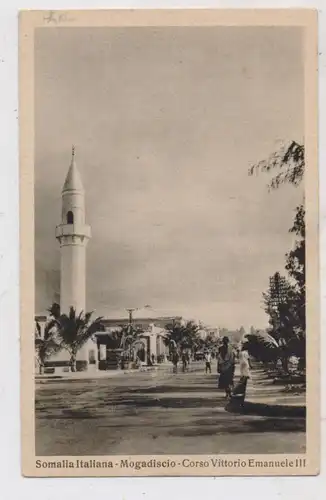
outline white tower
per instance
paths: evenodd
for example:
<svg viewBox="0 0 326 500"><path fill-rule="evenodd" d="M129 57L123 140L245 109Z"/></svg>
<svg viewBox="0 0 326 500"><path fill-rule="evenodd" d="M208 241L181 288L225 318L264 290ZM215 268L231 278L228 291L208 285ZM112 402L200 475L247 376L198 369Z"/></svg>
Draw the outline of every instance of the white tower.
<svg viewBox="0 0 326 500"><path fill-rule="evenodd" d="M85 310L86 300L86 247L91 235L90 227L85 222L85 195L80 175L75 162L75 150L73 146L71 163L62 191L62 208L61 223L56 228L56 237L60 244L61 257L60 300L61 312L68 314L70 307L74 307L77 314Z"/></svg>

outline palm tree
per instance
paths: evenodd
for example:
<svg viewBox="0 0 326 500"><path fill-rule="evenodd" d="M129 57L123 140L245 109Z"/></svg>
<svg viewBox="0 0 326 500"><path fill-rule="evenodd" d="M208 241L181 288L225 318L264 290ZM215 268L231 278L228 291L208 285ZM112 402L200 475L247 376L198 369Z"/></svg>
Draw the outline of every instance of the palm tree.
<svg viewBox="0 0 326 500"><path fill-rule="evenodd" d="M53 320L55 325L56 333L56 337L58 338L60 347L66 349L70 355L70 365L72 373L76 371L76 359L78 351L86 344L88 340L93 338L95 332L102 330L102 317L99 317L92 321L91 322L92 312L85 313L81 312L77 315L75 309L71 307L68 315L62 314Z"/></svg>
<svg viewBox="0 0 326 500"><path fill-rule="evenodd" d="M139 339L139 337L145 332L142 328L128 324L121 327L119 331L120 339L120 348L122 349L126 349L128 345L130 346L134 341Z"/></svg>
<svg viewBox="0 0 326 500"><path fill-rule="evenodd" d="M43 374L46 361L54 354L58 352L62 347L56 342L55 335L56 331L55 326L55 320L51 320L45 325L44 336L42 339L41 335L41 331L40 324L36 321L36 326L35 351L36 357L39 367L39 374Z"/></svg>
<svg viewBox="0 0 326 500"><path fill-rule="evenodd" d="M249 355L258 360L264 362L275 361L279 358L281 350L279 345L275 339L265 331L258 331L251 334L246 334L243 340L243 345L248 351Z"/></svg>
<svg viewBox="0 0 326 500"><path fill-rule="evenodd" d="M113 348L121 350L121 357L130 361L132 360L132 348L135 343L145 331L142 328L128 324L127 324L111 332L110 336L112 340L112 344Z"/></svg>
<svg viewBox="0 0 326 500"><path fill-rule="evenodd" d="M178 322L174 322L165 326L166 333L162 341L170 348L170 351L187 348L193 349L198 341L198 334L199 328L193 321L189 321L184 325Z"/></svg>
<svg viewBox="0 0 326 500"><path fill-rule="evenodd" d="M51 318L57 319L59 318L61 313L60 310L60 305L57 303L53 303L47 310L49 313Z"/></svg>

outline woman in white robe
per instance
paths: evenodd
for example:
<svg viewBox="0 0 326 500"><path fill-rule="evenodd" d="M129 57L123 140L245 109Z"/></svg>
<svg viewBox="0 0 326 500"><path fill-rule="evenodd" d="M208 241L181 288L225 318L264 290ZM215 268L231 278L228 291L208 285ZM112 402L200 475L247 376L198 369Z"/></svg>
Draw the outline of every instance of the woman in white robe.
<svg viewBox="0 0 326 500"><path fill-rule="evenodd" d="M250 371L249 354L245 347L240 351L239 356L239 357L240 377L246 379L250 378Z"/></svg>
<svg viewBox="0 0 326 500"><path fill-rule="evenodd" d="M246 393L247 383L251 375L250 372L250 367L249 354L246 345L242 345L239 352L239 361L240 375L240 379L238 383L234 389L232 395L232 397L237 399L241 404L244 402Z"/></svg>

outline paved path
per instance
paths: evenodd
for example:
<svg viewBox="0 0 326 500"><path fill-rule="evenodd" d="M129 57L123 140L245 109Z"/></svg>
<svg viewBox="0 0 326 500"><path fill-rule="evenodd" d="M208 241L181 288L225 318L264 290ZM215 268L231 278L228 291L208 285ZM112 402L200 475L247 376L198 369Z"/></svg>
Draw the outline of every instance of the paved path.
<svg viewBox="0 0 326 500"><path fill-rule="evenodd" d="M275 453L300 453L305 451L305 423L303 419L273 418L229 414L224 409L224 395L216 389L216 374L205 375L203 364L195 363L189 373L172 374L170 367L153 372L133 373L99 380L53 380L37 385L36 394L36 451L38 455L56 455L169 454Z"/></svg>

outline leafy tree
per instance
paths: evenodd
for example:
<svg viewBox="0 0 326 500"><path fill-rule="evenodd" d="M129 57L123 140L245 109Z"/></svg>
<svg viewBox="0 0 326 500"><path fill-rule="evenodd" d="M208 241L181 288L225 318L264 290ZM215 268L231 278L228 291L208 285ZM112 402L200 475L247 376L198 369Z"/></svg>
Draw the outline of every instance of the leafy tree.
<svg viewBox="0 0 326 500"><path fill-rule="evenodd" d="M85 313L81 312L77 315L75 309L71 307L68 315L66 314L61 314L53 319L56 337L60 346L68 351L70 355L70 361L71 371L76 372L76 360L78 351L88 342L88 340L93 338L95 332L103 330L101 317L96 318L94 321L91 320L92 312Z"/></svg>
<svg viewBox="0 0 326 500"><path fill-rule="evenodd" d="M299 144L295 141L292 141L288 144L283 146L277 151L271 154L268 159L263 160L251 166L248 172L251 176L260 172L265 172L269 173L275 170L281 170L271 181L268 186L269 190L278 189L282 184L286 184L288 183L297 186L300 184L304 176L305 164L305 150L303 145Z"/></svg>
<svg viewBox="0 0 326 500"><path fill-rule="evenodd" d="M279 340L286 333L288 324L291 323L289 303L293 293L293 287L285 277L281 276L279 272L277 272L272 276L270 278L270 282L268 290L263 293L264 310L269 315L269 322L271 327L269 332L275 339Z"/></svg>
<svg viewBox="0 0 326 500"><path fill-rule="evenodd" d="M293 328L293 336L289 340L289 344L288 348L290 353L294 354L300 358L300 367L305 368L306 322L306 288L305 265L305 211L303 205L297 207L294 222L290 232L295 234L297 237L294 247L286 256L286 269L294 284L292 300L293 304L294 321Z"/></svg>
<svg viewBox="0 0 326 500"><path fill-rule="evenodd" d="M306 301L305 280L305 213L304 202L296 207L293 225L289 231L297 237L293 249L286 254L285 268L289 276L289 281L282 277L285 289L281 301L275 309L275 290L270 289L263 295L265 310L269 316L270 332L277 338L282 340L284 354L284 358L294 354L301 358L301 365L305 365L305 343L306 317L305 305ZM271 172L276 169L280 172L273 177L268 186L270 190L276 189L285 184L291 184L298 187L303 180L305 168L305 150L304 146L293 141L291 143L283 147L267 159L260 162L249 169L249 175L253 175L258 172Z"/></svg>
<svg viewBox="0 0 326 500"><path fill-rule="evenodd" d="M302 356L302 340L298 334L298 326L301 320L298 314L299 310L298 305L299 296L294 284L276 272L270 279L270 285L268 290L263 295L265 312L268 314L270 327L268 331L278 342L280 349L280 356L285 371L288 371L288 360L291 355Z"/></svg>
<svg viewBox="0 0 326 500"><path fill-rule="evenodd" d="M296 212L293 225L290 229L290 232L296 235L297 237L294 247L286 256L286 270L288 271L289 275L294 281L297 291L301 293L305 296L305 210L303 205L301 205L296 208Z"/></svg>

